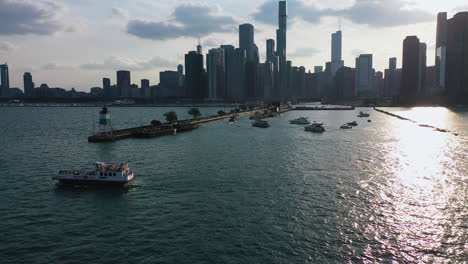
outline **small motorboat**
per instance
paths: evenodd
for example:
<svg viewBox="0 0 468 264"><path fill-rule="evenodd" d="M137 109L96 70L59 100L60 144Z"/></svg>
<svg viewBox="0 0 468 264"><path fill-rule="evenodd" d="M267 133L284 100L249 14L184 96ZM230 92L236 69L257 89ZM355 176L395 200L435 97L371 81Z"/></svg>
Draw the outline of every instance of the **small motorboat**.
<svg viewBox="0 0 468 264"><path fill-rule="evenodd" d="M358 126L358 123L355 121L347 123L348 126Z"/></svg>
<svg viewBox="0 0 468 264"><path fill-rule="evenodd" d="M353 127L352 126L348 124L345 124L340 127L342 129L352 129Z"/></svg>
<svg viewBox="0 0 468 264"><path fill-rule="evenodd" d="M300 117L293 120L288 121L292 124L303 125L309 125L311 123L308 119L307 117Z"/></svg>
<svg viewBox="0 0 468 264"><path fill-rule="evenodd" d="M305 131L307 131L317 133L321 133L325 132L325 128L323 127L323 123L319 123L315 122L309 125L305 126Z"/></svg>
<svg viewBox="0 0 468 264"><path fill-rule="evenodd" d="M357 116L361 118L368 117L371 115L365 112L360 111L359 115Z"/></svg>
<svg viewBox="0 0 468 264"><path fill-rule="evenodd" d="M270 127L269 123L268 122L264 120L258 119L259 120L255 120L252 124L252 126L262 128L266 128Z"/></svg>
<svg viewBox="0 0 468 264"><path fill-rule="evenodd" d="M236 122L237 120L237 116L236 115L232 115L229 119L229 122L232 123Z"/></svg>

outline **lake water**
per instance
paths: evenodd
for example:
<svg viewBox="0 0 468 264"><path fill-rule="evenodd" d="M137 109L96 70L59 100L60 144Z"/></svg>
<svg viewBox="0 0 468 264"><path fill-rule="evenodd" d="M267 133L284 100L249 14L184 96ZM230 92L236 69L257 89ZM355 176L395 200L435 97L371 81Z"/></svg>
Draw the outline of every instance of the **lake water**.
<svg viewBox="0 0 468 264"><path fill-rule="evenodd" d="M188 133L153 139L129 139L113 143L95 144L86 142L97 116L98 108L6 108L0 108L0 165L2 181L0 188L0 263L350 263L462 263L467 260L468 178L468 110L439 108L389 108L385 109L423 123L445 128L460 134L441 133L364 108L353 111L328 111L290 112L270 120L270 129L253 128L247 117L234 124L222 121L202 125L200 129ZM60 188L50 178L58 169L91 169L96 161L129 161L136 174L136 181L124 190L105 190ZM181 118L187 117L187 108L110 108L115 128L122 128L148 123L170 110L176 110ZM287 121L300 116L325 123L326 134L307 133L301 126L290 125ZM357 120L360 126L349 130L339 130L340 124ZM359 111L370 111L372 122L355 117ZM214 114L219 108L201 108L203 115Z"/></svg>

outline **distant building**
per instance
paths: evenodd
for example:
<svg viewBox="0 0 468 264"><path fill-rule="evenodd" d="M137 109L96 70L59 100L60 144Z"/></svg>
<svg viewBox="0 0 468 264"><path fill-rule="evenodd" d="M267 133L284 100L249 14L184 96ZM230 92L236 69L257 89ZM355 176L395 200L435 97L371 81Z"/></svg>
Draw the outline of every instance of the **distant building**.
<svg viewBox="0 0 468 264"><path fill-rule="evenodd" d="M275 40L273 39L267 39L266 44L266 60L273 63L275 59L274 60L275 54Z"/></svg>
<svg viewBox="0 0 468 264"><path fill-rule="evenodd" d="M419 48L419 65L418 86L418 96L427 96L428 94L426 87L426 79L427 59L427 45L424 43L420 43Z"/></svg>
<svg viewBox="0 0 468 264"><path fill-rule="evenodd" d="M404 39L403 45L403 62L401 86L401 90L400 94L402 102L411 104L415 102L417 98L420 85L420 64L420 44L419 39L415 36L409 36Z"/></svg>
<svg viewBox="0 0 468 264"><path fill-rule="evenodd" d="M373 58L373 54L363 54L356 58L355 82L356 96L374 96L373 80L374 81Z"/></svg>
<svg viewBox="0 0 468 264"><path fill-rule="evenodd" d="M264 62L266 63L261 63L257 65L257 78L256 83L257 87L255 90L255 97L258 98L270 98L272 95L274 80L273 67L273 63L268 61Z"/></svg>
<svg viewBox="0 0 468 264"><path fill-rule="evenodd" d="M115 97L114 96L112 92L111 86L111 82L109 78L103 78L103 91L104 97L109 98Z"/></svg>
<svg viewBox="0 0 468 264"><path fill-rule="evenodd" d="M453 103L468 103L468 12L462 12L456 14L454 17L448 20L447 31L447 51L446 80L446 90L450 100Z"/></svg>
<svg viewBox="0 0 468 264"><path fill-rule="evenodd" d="M224 98L226 94L225 83L226 79L225 74L225 65L224 48L213 48L215 49L210 49L207 55L207 62L208 82L208 86L209 90L208 97L210 99L214 99L218 100Z"/></svg>
<svg viewBox="0 0 468 264"><path fill-rule="evenodd" d="M336 73L334 79L334 84L336 92L335 96L339 99L347 99L351 98L355 96L355 80L356 76L355 69L348 67L341 67Z"/></svg>
<svg viewBox="0 0 468 264"><path fill-rule="evenodd" d="M142 96L146 98L151 97L151 93L150 82L148 79L142 79L141 82L141 88Z"/></svg>
<svg viewBox="0 0 468 264"><path fill-rule="evenodd" d="M90 88L90 94L93 96L103 96L104 94L103 88L97 87L94 87Z"/></svg>
<svg viewBox="0 0 468 264"><path fill-rule="evenodd" d="M254 26L250 24L242 24L240 25L239 26L239 45L240 49L246 50L247 55L248 53L254 43Z"/></svg>
<svg viewBox="0 0 468 264"><path fill-rule="evenodd" d="M447 12L442 12L438 14L437 21L436 45L436 54L435 59L436 75L438 86L434 93L438 92L442 92L445 88L446 62L447 64L447 23L448 25L447 16Z"/></svg>
<svg viewBox="0 0 468 264"><path fill-rule="evenodd" d="M400 84L398 76L397 65L397 58L390 58L389 61L389 68L385 70L384 83L384 91L382 96L387 97L395 97L399 95L400 91Z"/></svg>
<svg viewBox="0 0 468 264"><path fill-rule="evenodd" d="M0 97L9 97L9 90L10 86L9 79L9 72L8 65L6 64L1 64L0 67L0 81L1 79L0 86Z"/></svg>
<svg viewBox="0 0 468 264"><path fill-rule="evenodd" d="M124 97L130 97L132 96L131 85L130 71L120 70L121 71L117 71L117 84L118 92L117 96Z"/></svg>
<svg viewBox="0 0 468 264"><path fill-rule="evenodd" d="M174 97L179 95L177 95L179 80L179 75L177 71L162 71L164 72L160 72L160 79L159 88L160 90L158 96L165 97Z"/></svg>
<svg viewBox="0 0 468 264"><path fill-rule="evenodd" d="M235 67L234 62L236 54L235 53L235 47L232 45L221 45L220 48L223 49L224 57L224 83L225 87L224 98L232 98L232 94L234 89L235 82L234 77L235 79L234 71L233 67Z"/></svg>
<svg viewBox="0 0 468 264"><path fill-rule="evenodd" d="M25 72L23 76L24 90L24 92L25 96L30 97L32 97L34 92L34 84L33 82L31 73L27 72Z"/></svg>
<svg viewBox="0 0 468 264"><path fill-rule="evenodd" d="M179 64L177 68L178 76L178 89L177 96L185 97L186 96L185 91L185 82L184 69L183 65Z"/></svg>
<svg viewBox="0 0 468 264"><path fill-rule="evenodd" d="M340 68L344 67L344 62L342 59L342 32L340 31L335 32L337 33L332 34L332 43L331 52L332 50L331 59L331 77L333 77Z"/></svg>
<svg viewBox="0 0 468 264"><path fill-rule="evenodd" d="M204 84L203 55L200 54L194 51L192 51L185 55L185 92L186 96L194 98L199 98L197 99L205 98L207 95Z"/></svg>
<svg viewBox="0 0 468 264"><path fill-rule="evenodd" d="M278 28L276 32L277 41L276 54L278 56L279 66L278 81L276 90L279 97L287 97L290 93L288 85L289 81L288 79L290 74L289 71L290 67L288 67L287 58L287 1L279 1L278 10Z"/></svg>
<svg viewBox="0 0 468 264"><path fill-rule="evenodd" d="M381 97L384 95L385 89L385 85L383 72L379 71L375 73L373 83L373 90L374 88L373 94L378 96Z"/></svg>
<svg viewBox="0 0 468 264"><path fill-rule="evenodd" d="M314 73L319 73L323 72L323 66L314 66Z"/></svg>
<svg viewBox="0 0 468 264"><path fill-rule="evenodd" d="M141 90L138 86L137 84L133 84L130 86L131 92L131 97L133 98L137 98L142 96L142 94Z"/></svg>

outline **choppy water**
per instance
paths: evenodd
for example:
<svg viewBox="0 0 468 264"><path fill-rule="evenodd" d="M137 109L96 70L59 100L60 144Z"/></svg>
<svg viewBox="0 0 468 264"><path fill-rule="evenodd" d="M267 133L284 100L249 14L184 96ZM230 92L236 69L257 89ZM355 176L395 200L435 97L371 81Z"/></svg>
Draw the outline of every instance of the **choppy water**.
<svg viewBox="0 0 468 264"><path fill-rule="evenodd" d="M217 122L204 125L198 130L180 135L147 140L132 139L106 144L89 144L85 139L92 131L92 123L98 108L0 108L0 166L2 181L0 188L0 263L343 263L462 263L467 261L468 119L467 109L450 110L443 108L387 109L423 122L456 131L460 137L438 132L370 110L372 124L356 117L358 111L291 112L270 120L272 127L268 129L253 128L245 116L237 123ZM56 170L72 168L90 169L95 161L123 161L129 160L138 177L130 188L120 191L58 188L49 178ZM125 127L160 118L167 108L111 108L116 127ZM324 123L328 132L320 135L305 132L302 127L288 124L288 120L303 115ZM351 131L338 130L341 123L357 120L361 125ZM202 113L215 113L218 109L203 108ZM178 108L179 115L185 115L186 108Z"/></svg>

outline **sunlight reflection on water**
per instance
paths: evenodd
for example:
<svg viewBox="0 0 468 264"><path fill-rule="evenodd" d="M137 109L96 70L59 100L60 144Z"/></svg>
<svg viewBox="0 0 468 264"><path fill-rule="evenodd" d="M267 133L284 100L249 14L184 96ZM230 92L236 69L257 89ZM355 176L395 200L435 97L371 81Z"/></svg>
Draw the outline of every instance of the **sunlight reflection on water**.
<svg viewBox="0 0 468 264"><path fill-rule="evenodd" d="M465 148L463 141L449 133L439 133L426 128L419 127L409 122L400 122L388 127L396 140L385 153L386 164L382 172L387 175L387 180L378 189L379 194L373 206L376 213L381 216L382 225L370 225L365 232L382 243L381 250L395 256L399 255L404 259L411 262L441 262L451 254L461 260L464 254L465 231L464 225L467 212L458 208L467 208L462 204L452 204L459 199L454 198L461 195L466 197L466 160L453 157L454 150ZM422 109L418 108L400 114L416 121L438 126L446 126L449 121L448 110L444 108ZM457 242L460 246L450 252L443 249L448 241ZM374 256L374 247L368 246L365 251L365 256ZM391 240L401 245L397 248L392 248Z"/></svg>

